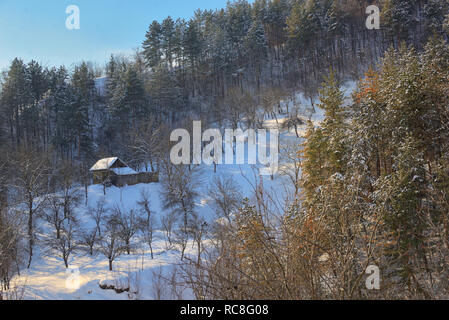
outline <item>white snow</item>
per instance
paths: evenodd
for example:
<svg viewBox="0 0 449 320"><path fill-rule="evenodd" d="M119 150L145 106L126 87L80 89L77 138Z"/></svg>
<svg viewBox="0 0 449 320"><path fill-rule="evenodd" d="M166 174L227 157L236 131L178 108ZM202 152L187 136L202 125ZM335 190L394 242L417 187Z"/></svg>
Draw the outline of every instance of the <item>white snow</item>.
<svg viewBox="0 0 449 320"><path fill-rule="evenodd" d="M115 174L120 175L131 175L136 174L138 173L134 170L128 167L125 167L121 168L113 168L111 169Z"/></svg>
<svg viewBox="0 0 449 320"><path fill-rule="evenodd" d="M122 255L113 263L114 272L109 271L107 258L98 252L94 257L83 251L79 251L69 258L70 271L79 270L78 285L70 285L71 274L66 269L62 260L58 255L48 252L39 240L43 238L47 225L39 219L41 234L39 234L31 268L27 270L21 270L21 275L14 279L14 284L25 288L25 299L129 299L172 299L169 288L161 283L161 277L169 278L180 262L180 252L174 248L167 249L165 237L161 230L155 231L153 247L155 259L151 259L149 248L145 245L128 255ZM218 165L216 174L213 166L202 165L200 169L201 180L198 184L199 197L196 208L198 215L208 221L217 220L216 216L210 205L210 198L208 193L215 176L232 177L240 188L241 196L252 198L256 179L262 179L263 187L282 203L290 194L293 187L288 177L277 173L272 181L269 175L260 177L252 165ZM168 213L161 208L161 183L150 183L118 188L113 186L106 189L106 196L103 195L103 185L93 185L88 188L88 201L79 206L76 211L83 229L94 228L95 224L89 214L89 208L94 208L99 200L104 198L109 209L117 204L126 209L136 208L142 191L151 195L151 208L160 229L160 219ZM287 131L281 131L280 141L281 145L287 142L302 143L302 137L297 138L294 128ZM114 157L100 160L92 167L91 171L109 169L118 158ZM311 116L312 121L317 124L323 119L323 111L316 107L317 113ZM121 289L131 289L119 294L112 290L102 290L99 285L112 286ZM298 100L304 114L309 103L298 93ZM266 128L278 127L276 120L268 119L263 123ZM196 248L191 243L187 247L186 255L196 256ZM195 298L190 290L185 290L181 297L185 299ZM117 171L121 174L135 171L129 168L122 168ZM298 128L302 135L307 125L303 125ZM279 116L278 121L280 127L285 119ZM223 218L220 223L228 223ZM82 189L79 193L84 194Z"/></svg>
<svg viewBox="0 0 449 320"><path fill-rule="evenodd" d="M109 158L105 158L98 161L90 170L90 171L105 170L109 169L118 159L117 157L111 157Z"/></svg>

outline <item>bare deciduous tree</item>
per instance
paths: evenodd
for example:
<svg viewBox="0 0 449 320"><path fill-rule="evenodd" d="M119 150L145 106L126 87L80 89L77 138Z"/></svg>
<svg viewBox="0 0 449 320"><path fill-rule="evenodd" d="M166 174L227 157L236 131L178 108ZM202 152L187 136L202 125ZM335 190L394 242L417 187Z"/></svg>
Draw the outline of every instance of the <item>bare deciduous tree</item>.
<svg viewBox="0 0 449 320"><path fill-rule="evenodd" d="M293 186L295 191L295 195L299 194L300 187L301 171L301 163L299 155L301 147L298 143L293 141L294 142L288 142L284 144L280 147L281 163L279 167L279 173L288 177L291 182Z"/></svg>
<svg viewBox="0 0 449 320"><path fill-rule="evenodd" d="M192 235L197 247L197 263L201 263L201 255L203 251L203 239L207 232L208 226L207 222L204 219L200 218L196 218L192 223L191 229L190 231Z"/></svg>
<svg viewBox="0 0 449 320"><path fill-rule="evenodd" d="M173 238L172 234L173 230L173 227L176 221L176 216L171 212L161 217L161 225L164 231L166 244L165 246L167 250L171 248L173 244Z"/></svg>
<svg viewBox="0 0 449 320"><path fill-rule="evenodd" d="M113 215L118 221L120 227L119 234L124 243L125 249L128 255L131 254L132 246L132 239L137 233L141 227L140 223L141 221L135 209L131 209L127 210L116 205L113 210Z"/></svg>
<svg viewBox="0 0 449 320"><path fill-rule="evenodd" d="M162 183L163 188L161 195L164 209L170 210L180 218L180 229L175 230L176 236L176 241L181 247L181 260L183 259L188 239L189 229L189 223L196 215L194 202L198 195L196 188L198 184L197 172L196 168L190 169L186 166L181 165L177 166L170 164L167 166L171 172L171 175L166 175Z"/></svg>
<svg viewBox="0 0 449 320"><path fill-rule="evenodd" d="M65 218L63 212L63 208L62 203L60 197L55 194L48 196L48 204L44 214L46 221L51 224L54 229L56 233L56 239L60 239L61 232Z"/></svg>
<svg viewBox="0 0 449 320"><path fill-rule="evenodd" d="M148 171L148 162L150 165L152 173L156 170L156 166L159 162L159 159L162 151L161 142L161 135L163 130L159 125L158 127L153 119L149 121L141 124L140 128L134 131L133 134L131 148L139 159L142 161L145 166L146 171Z"/></svg>
<svg viewBox="0 0 449 320"><path fill-rule="evenodd" d="M141 189L140 201L139 199L138 204L140 207L142 212L143 218L142 216L141 226L143 234L143 238L145 242L149 245L152 259L154 258L153 251L153 240L154 226L155 222L154 215L150 207L150 197L148 193Z"/></svg>
<svg viewBox="0 0 449 320"><path fill-rule="evenodd" d="M21 217L20 212L4 207L0 209L0 297L2 290L10 290L10 282L14 275L20 272L19 268L20 252L22 250L20 238Z"/></svg>
<svg viewBox="0 0 449 320"><path fill-rule="evenodd" d="M212 200L212 207L217 215L220 217L224 217L229 220L231 213L235 211L239 206L243 199L239 190L238 184L230 177L226 178L221 176L215 178L209 190L209 195Z"/></svg>
<svg viewBox="0 0 449 320"><path fill-rule="evenodd" d="M97 229L96 227L92 229L87 231L83 231L81 235L81 240L83 244L87 246L89 250L89 254L92 256L94 253L94 247L98 240L97 237Z"/></svg>
<svg viewBox="0 0 449 320"><path fill-rule="evenodd" d="M104 197L101 197L97 202L95 208L89 208L89 210L90 214L94 221L96 225L96 229L99 237L102 235L101 230L102 221L103 217L107 214L108 209L106 207L106 201Z"/></svg>
<svg viewBox="0 0 449 320"><path fill-rule="evenodd" d="M13 185L17 192L18 202L22 204L26 209L26 213L28 220L27 224L28 246L28 252L29 256L28 263L28 269L31 265L35 240L35 233L34 226L36 216L40 215L46 203L46 195L48 175L48 162L46 158L34 150L23 148L17 153L15 158L12 160L12 164L15 168L16 172L16 176Z"/></svg>
<svg viewBox="0 0 449 320"><path fill-rule="evenodd" d="M61 189L60 196L63 211L63 215L65 219L70 219L74 210L79 204L81 201L81 197L79 189L75 187L76 176L75 169L70 163L67 162L62 164L60 168L58 173L59 179L59 184Z"/></svg>
<svg viewBox="0 0 449 320"><path fill-rule="evenodd" d="M110 215L104 219L102 229L104 230L102 236L99 240L99 249L102 254L105 255L109 262L109 270L112 271L113 269L113 263L126 249L126 247L122 240L121 235L120 217L114 215Z"/></svg>
<svg viewBox="0 0 449 320"><path fill-rule="evenodd" d="M63 220L62 227L60 231L60 238L50 238L49 243L51 249L57 251L61 256L67 269L69 266L69 259L72 254L76 251L79 245L78 234L78 226L74 218L68 218Z"/></svg>

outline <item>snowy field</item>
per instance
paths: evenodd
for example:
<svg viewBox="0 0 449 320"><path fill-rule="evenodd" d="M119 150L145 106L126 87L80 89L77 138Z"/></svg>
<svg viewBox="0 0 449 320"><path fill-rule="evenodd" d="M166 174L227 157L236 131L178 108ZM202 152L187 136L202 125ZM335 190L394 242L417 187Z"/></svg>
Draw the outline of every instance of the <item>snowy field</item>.
<svg viewBox="0 0 449 320"><path fill-rule="evenodd" d="M44 250L36 250L30 270L23 270L20 277L16 279L16 283L25 286L25 299L121 299L136 298L141 299L172 298L166 293L160 297L155 291L153 278L162 272L165 278L171 277L174 266L180 262L180 252L173 248L168 251L164 234L161 230L156 230L154 237L154 259L151 259L149 248L145 247L139 249L129 255L123 253L114 263L114 270L111 274L108 270L108 259L100 253L92 257L84 252L79 252L70 257L69 264L71 268L79 268L80 289L74 289L66 285L66 281L70 276L65 267L63 260L57 255L50 255ZM106 206L110 208L116 205L129 209L136 208L141 192L144 191L151 195L151 207L157 223L167 213L161 208L160 189L161 183L150 183L118 188L113 186L108 188L104 197L102 185L91 185L88 190L88 204L77 208L77 216L80 217L82 228L92 229L95 225L88 213L89 208L94 208L98 200L103 197L106 201ZM199 187L201 196L197 200L196 207L198 214L208 221L215 219L216 215L212 210L207 192L209 187L216 175L227 177L232 176L240 187L244 196L250 197L254 180L252 168L248 165L221 165L217 167L217 174L212 167L203 165L200 170L201 181ZM125 286L129 280L134 287L138 281L139 296L125 292L118 294L112 290L104 290L99 287L100 282L106 284L110 282L124 282ZM280 196L284 195L284 189L287 184L286 177L276 175L273 181L267 176L263 178L264 187ZM193 243L187 247L187 254L196 255L196 250ZM192 298L187 291L184 298Z"/></svg>
<svg viewBox="0 0 449 320"><path fill-rule="evenodd" d="M180 261L180 252L174 248L168 248L162 230L156 230L153 243L154 259L151 259L149 248L143 245L129 255L123 254L114 261L114 272L109 272L108 259L100 253L92 256L83 251L78 251L69 258L70 270L66 269L63 260L55 254L50 254L38 241L30 270L21 270L21 275L13 280L16 286L24 289L24 299L65 299L69 300L110 299L124 300L131 299L174 299L170 287L162 284L162 278L170 278ZM103 196L103 186L94 184L88 188L88 204L84 203L76 209L82 228L94 228L95 224L89 213L89 208L94 208L99 200L104 197L108 208L118 205L128 209L136 208L141 192L145 191L150 195L151 207L156 220L156 226L160 226L160 218L167 214L161 207L160 193L161 183L150 183L120 188L114 187L107 188L106 196ZM213 166L200 165L200 181L198 187L200 195L196 204L197 214L209 222L217 218L211 207L208 191L216 175L233 178L240 188L242 196L251 198L255 177L251 165L219 165L215 174ZM265 189L276 196L281 201L291 193L293 186L288 177L277 173L272 181L270 176L262 176L262 182ZM290 131L280 131L280 146L288 143L301 144L302 138L296 138L295 130L291 127ZM266 119L264 125L267 128L281 127L286 118L278 117L277 122L273 119ZM316 125L323 119L323 111L316 107L316 113L311 115L311 119ZM301 114L307 114L305 106L309 105L302 95L298 93L296 101L300 101ZM112 286L119 288L130 288L129 292L116 293L113 289L100 289L100 285L105 288ZM196 247L190 242L186 250L187 255L196 255ZM194 299L192 293L187 290L180 293L183 299ZM344 86L345 94L349 95L355 87L354 83ZM299 135L304 134L307 125L298 126ZM41 219L37 223L41 231L47 228ZM78 283L73 284L77 270L79 270ZM289 165L280 159L282 165ZM37 239L44 237L41 233ZM79 191L84 195L84 190Z"/></svg>

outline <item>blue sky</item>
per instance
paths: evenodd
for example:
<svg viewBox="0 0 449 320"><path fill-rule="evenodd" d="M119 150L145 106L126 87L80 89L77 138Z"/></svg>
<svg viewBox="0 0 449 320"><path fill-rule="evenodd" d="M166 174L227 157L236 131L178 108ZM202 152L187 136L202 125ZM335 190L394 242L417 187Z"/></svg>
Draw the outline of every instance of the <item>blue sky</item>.
<svg viewBox="0 0 449 320"><path fill-rule="evenodd" d="M146 31L153 20L161 20L169 15L175 18L190 18L196 9L211 9L224 8L228 0L87 0L0 0L0 70L4 70L16 56L26 61L33 59L41 63L45 66L64 65L70 67L79 62L85 60L103 64L111 54L123 53L128 54L141 45ZM80 9L80 30L68 30L65 26L65 22L68 16L65 11L68 5L77 5Z"/></svg>

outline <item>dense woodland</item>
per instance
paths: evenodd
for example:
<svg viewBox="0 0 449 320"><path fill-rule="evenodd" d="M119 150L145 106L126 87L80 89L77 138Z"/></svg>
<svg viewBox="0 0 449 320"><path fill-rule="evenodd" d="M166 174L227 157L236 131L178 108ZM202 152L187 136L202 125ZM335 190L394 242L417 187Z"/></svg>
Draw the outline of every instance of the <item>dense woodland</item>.
<svg viewBox="0 0 449 320"><path fill-rule="evenodd" d="M377 71L369 70L361 81L352 105L344 107L343 93L333 73L326 79L320 92L321 108L325 109L325 118L320 127L314 127L310 122L306 139L298 156L301 160L302 175L298 182L300 190L290 206L281 210L270 209L273 195L257 187L256 204L246 203L237 212L235 220L220 228L214 250L210 250L211 257L187 272L199 295L222 299L377 299L435 299L448 297L448 278L449 148L449 112L448 108L449 46L442 40L430 41L421 54L403 45L399 50L390 49L382 60ZM369 265L377 265L382 271L381 289L377 291L366 290L364 273Z"/></svg>
<svg viewBox="0 0 449 320"><path fill-rule="evenodd" d="M225 9L214 11L197 10L189 21L168 18L152 22L142 41L142 47L131 57L113 56L103 69L86 61L70 69L63 66L51 68L16 58L0 77L0 282L6 288L12 276L31 264L35 242L35 220L42 218L43 212L64 213L64 219L47 217L65 236L49 246L62 250L64 257L71 252L72 226L77 223L70 213L82 197L70 191L73 185L90 185L88 170L96 160L105 156L119 156L134 167L164 171L164 204L180 217L182 254L188 237L192 236L200 248L206 232L204 222L193 218L194 168L175 168L167 163L170 129L181 126L189 127L193 118L215 126L258 127L263 120L256 111L262 109L263 115L280 116L279 101L289 99L299 90L309 98L312 110L316 105L325 110L325 119L320 127L309 126L304 143L292 157L301 164L302 176L292 180L296 191L288 206L273 213L268 204L272 198L259 187L255 187L256 203L238 198L231 181L218 181L212 196L217 204L217 213L230 221L226 226L209 226L208 231L215 239L213 248L203 252L207 258L189 262L184 266L185 283L194 289L197 298L279 299L424 298L448 297L449 221L449 108L449 49L447 42L449 27L449 2L440 0L383 0L378 3L381 9L381 30L367 30L365 8L374 1L340 0L257 0L252 3L240 0L228 3ZM104 227L124 241L146 226L144 218L137 226L126 219L116 223L123 214L117 207ZM362 276L368 264L375 264L385 271L382 289L374 294L363 289ZM360 80L351 105L345 106L340 86L345 80ZM99 237L98 249L108 253L111 266L115 256L106 239ZM55 202L40 196L63 190L63 198ZM298 115L292 110L283 115L297 120ZM84 234L85 245L93 242L89 234ZM26 229L26 245L18 234ZM142 197L143 213L148 198ZM17 211L17 203L25 209Z"/></svg>

